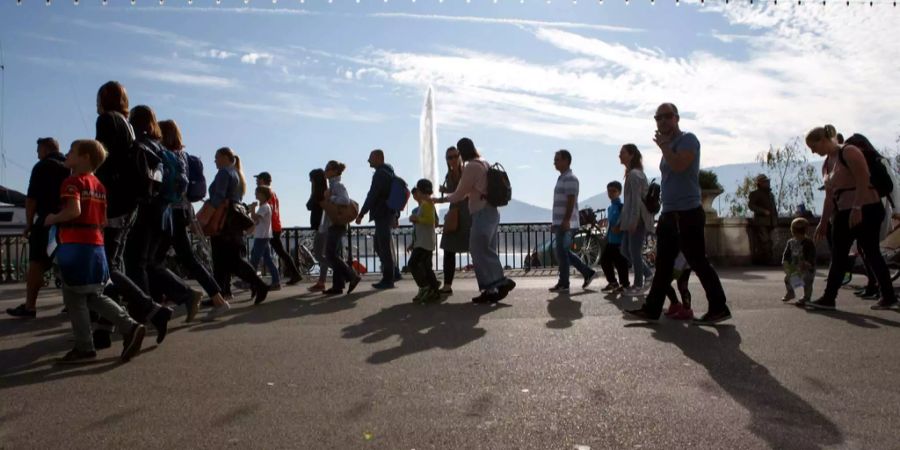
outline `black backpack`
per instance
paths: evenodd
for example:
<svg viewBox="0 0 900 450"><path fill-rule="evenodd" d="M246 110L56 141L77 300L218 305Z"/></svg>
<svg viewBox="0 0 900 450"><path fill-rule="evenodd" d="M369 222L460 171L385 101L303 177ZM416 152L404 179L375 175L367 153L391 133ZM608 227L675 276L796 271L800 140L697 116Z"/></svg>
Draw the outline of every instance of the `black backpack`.
<svg viewBox="0 0 900 450"><path fill-rule="evenodd" d="M865 136L857 133L846 140L844 145L853 145L861 150L865 158L870 175L870 184L878 193L880 197L886 197L891 198L894 187L892 178L889 172L889 164ZM839 152L839 161L846 167L848 167L844 157L842 148Z"/></svg>
<svg viewBox="0 0 900 450"><path fill-rule="evenodd" d="M647 193L644 198L643 201L648 211L652 214L657 214L661 209L661 186L657 183L655 177L650 183Z"/></svg>
<svg viewBox="0 0 900 450"><path fill-rule="evenodd" d="M487 193L485 198L488 203L495 207L500 207L508 205L512 197L512 191L510 182L507 173L501 164L496 163L488 167L487 178Z"/></svg>
<svg viewBox="0 0 900 450"><path fill-rule="evenodd" d="M130 195L140 203L146 204L159 196L163 182L163 164L160 155L162 149L155 141L145 138L138 138L133 144L128 153L130 163L128 167L129 175L128 191Z"/></svg>

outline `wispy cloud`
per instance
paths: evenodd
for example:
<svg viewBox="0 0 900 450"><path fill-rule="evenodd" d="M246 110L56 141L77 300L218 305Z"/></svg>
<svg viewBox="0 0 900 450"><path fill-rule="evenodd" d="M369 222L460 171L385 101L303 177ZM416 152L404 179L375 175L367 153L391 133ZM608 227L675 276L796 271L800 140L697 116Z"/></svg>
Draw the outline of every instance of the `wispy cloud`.
<svg viewBox="0 0 900 450"><path fill-rule="evenodd" d="M213 14L217 13L224 14L256 15L275 16L306 16L319 15L320 13L313 11L302 9L296 9L284 7L274 7L270 9L254 7L225 7L227 6L215 7L183 6L167 6L165 7L139 7L123 9L126 11L134 11L143 13L150 12L176 14L185 14L196 13Z"/></svg>
<svg viewBox="0 0 900 450"><path fill-rule="evenodd" d="M274 114L296 117L330 120L337 120L359 122L380 122L384 120L383 116L379 114L361 112L340 106L321 104L303 96L291 94L277 94L266 99L266 103L256 102L228 101L222 102L222 107L258 113Z"/></svg>
<svg viewBox="0 0 900 450"><path fill-rule="evenodd" d="M642 32L642 29L609 25L605 25L571 22L540 21L534 20L506 18L494 18L471 16L434 15L428 14L395 13L374 13L370 17L436 21L455 22L523 26L563 28L572 29L586 29L611 32L628 33Z"/></svg>
<svg viewBox="0 0 900 450"><path fill-rule="evenodd" d="M274 58L273 54L265 53L250 52L245 54L241 56L240 60L242 63L254 65L258 62L262 64L271 64Z"/></svg>
<svg viewBox="0 0 900 450"><path fill-rule="evenodd" d="M227 88L236 86L238 84L236 80L217 76L161 70L139 69L131 70L132 75L139 78L150 80L188 86L197 86L217 88Z"/></svg>
<svg viewBox="0 0 900 450"><path fill-rule="evenodd" d="M225 60L237 56L236 53L229 52L224 50L214 49L209 49L198 53L199 56L213 59Z"/></svg>

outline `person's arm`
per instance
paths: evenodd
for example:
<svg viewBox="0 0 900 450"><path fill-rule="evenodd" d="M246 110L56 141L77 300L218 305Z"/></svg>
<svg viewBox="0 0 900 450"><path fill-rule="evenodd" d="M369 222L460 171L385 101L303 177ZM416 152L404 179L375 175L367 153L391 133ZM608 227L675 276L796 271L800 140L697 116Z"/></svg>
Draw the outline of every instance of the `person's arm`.
<svg viewBox="0 0 900 450"><path fill-rule="evenodd" d="M699 142L691 135L683 135L677 148L674 151L669 147L674 137L661 135L658 131L654 140L662 151L663 157L670 168L675 172L683 172L689 168L696 158L699 150Z"/></svg>
<svg viewBox="0 0 900 450"><path fill-rule="evenodd" d="M59 213L48 215L45 221L45 225L50 225L67 222L78 218L81 214L80 199L78 195L73 196L68 196L64 197L66 200L66 204Z"/></svg>
<svg viewBox="0 0 900 450"><path fill-rule="evenodd" d="M379 168L375 172L365 201L358 216L358 220L360 220L376 206L377 201L383 200L383 196L382 193L390 180L390 178L385 169Z"/></svg>
<svg viewBox="0 0 900 450"><path fill-rule="evenodd" d="M570 222L576 201L576 196L571 194L567 195L566 209L562 223L560 225L563 230L567 230L570 229Z"/></svg>
<svg viewBox="0 0 900 450"><path fill-rule="evenodd" d="M788 243L785 247L782 258L782 264L783 264L785 268L787 268L791 261L791 256L790 243Z"/></svg>
<svg viewBox="0 0 900 450"><path fill-rule="evenodd" d="M455 191L442 199L442 202L449 203L456 203L466 199L469 194L474 191L477 178L479 171L477 167L472 166L472 164L481 164L474 161L467 164L464 168L459 182Z"/></svg>
<svg viewBox="0 0 900 450"><path fill-rule="evenodd" d="M850 219L850 227L853 228L862 221L862 216L861 209L865 200L865 194L870 188L870 175L865 158L859 149L851 145L844 148L844 159L849 170L855 182L854 196Z"/></svg>
<svg viewBox="0 0 900 450"><path fill-rule="evenodd" d="M755 214L766 216L769 215L769 211L761 205L761 200L760 191L757 190L750 193L748 197L748 208Z"/></svg>
<svg viewBox="0 0 900 450"><path fill-rule="evenodd" d="M805 240L803 243L803 255L804 261L807 265L807 269L810 269L815 266L816 254L816 248L814 243L809 240Z"/></svg>

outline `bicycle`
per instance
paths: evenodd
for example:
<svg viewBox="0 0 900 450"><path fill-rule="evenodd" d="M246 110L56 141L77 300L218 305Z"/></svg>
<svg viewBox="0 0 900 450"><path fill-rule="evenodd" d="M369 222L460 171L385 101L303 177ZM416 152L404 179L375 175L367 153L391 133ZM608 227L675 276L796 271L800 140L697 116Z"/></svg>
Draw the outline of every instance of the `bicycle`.
<svg viewBox="0 0 900 450"><path fill-rule="evenodd" d="M575 235L573 242L573 249L577 255L581 258L584 263L591 267L599 265L602 252L607 242L607 234L608 222L605 216L606 208L600 209L585 208L578 211L579 221L581 225Z"/></svg>

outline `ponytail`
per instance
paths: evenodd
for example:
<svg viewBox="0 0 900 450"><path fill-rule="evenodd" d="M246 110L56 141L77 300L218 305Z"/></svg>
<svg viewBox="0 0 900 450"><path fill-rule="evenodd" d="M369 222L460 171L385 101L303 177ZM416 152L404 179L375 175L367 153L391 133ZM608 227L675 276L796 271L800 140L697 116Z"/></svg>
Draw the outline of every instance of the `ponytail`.
<svg viewBox="0 0 900 450"><path fill-rule="evenodd" d="M834 140L838 135L836 128L832 125L828 124L823 127L817 127L811 130L807 135L805 139L807 146L811 147L815 144L823 140L823 139Z"/></svg>
<svg viewBox="0 0 900 450"><path fill-rule="evenodd" d="M241 161L239 156L235 154L234 157L235 162L234 167L239 177L240 183L240 190L242 198L246 193L246 182L244 174L242 170Z"/></svg>

